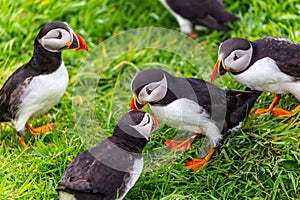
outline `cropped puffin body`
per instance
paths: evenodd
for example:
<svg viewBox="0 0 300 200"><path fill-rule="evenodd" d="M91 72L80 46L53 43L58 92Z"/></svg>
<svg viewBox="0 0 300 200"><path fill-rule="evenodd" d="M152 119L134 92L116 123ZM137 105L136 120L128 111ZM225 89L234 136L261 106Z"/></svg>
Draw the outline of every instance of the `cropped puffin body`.
<svg viewBox="0 0 300 200"><path fill-rule="evenodd" d="M213 154L217 145L227 131L237 131L241 126L243 119L245 118L259 96L261 92L243 91L223 90L212 84L203 80L192 78L181 78L172 76L168 73L160 69L149 69L140 72L135 77L132 82L131 88L134 95L131 104L131 109L142 109L145 104L149 103L152 111L161 121L174 128L185 131L196 133L198 134L182 142L171 140L165 141L170 150L179 148L182 152L190 147L193 141L200 133L206 135L210 141L211 150L204 159L194 159L185 163L188 168L195 170L204 165L210 158Z"/></svg>
<svg viewBox="0 0 300 200"><path fill-rule="evenodd" d="M34 42L34 50L33 55L29 62L23 65L14 72L8 79L0 90L0 122L6 122L11 121L14 125L17 131L19 139L23 147L27 147L24 140L25 130L24 131L25 125L33 135L51 130L54 126L53 122L38 128L33 128L27 121L31 118L36 117L50 110L62 97L68 85L68 73L61 56L61 52L68 49L87 50L87 46L82 37L73 31L66 23L60 22L50 22L42 27Z"/></svg>
<svg viewBox="0 0 300 200"><path fill-rule="evenodd" d="M170 12L177 20L180 27L182 33L190 34L191 39L197 36L193 28L201 28L205 27L211 29L225 31L229 31L230 27L225 24L239 19L238 16L226 10L221 0L160 0L161 2Z"/></svg>
<svg viewBox="0 0 300 200"><path fill-rule="evenodd" d="M87 150L79 154L72 162L66 170L59 184L63 187L57 190L59 194L59 200L69 200L73 199L78 200L110 200L118 198L120 200L124 198L127 193L133 186L138 179L143 169L143 161L142 150L147 143L151 133L158 129L159 123L156 118L148 113L137 111L130 111L121 118L116 126L112 135L103 141L96 147Z"/></svg>
<svg viewBox="0 0 300 200"><path fill-rule="evenodd" d="M261 114L272 111L273 115L286 117L291 115L300 109L300 105L291 111L287 111L280 108L275 108L279 101L282 94L289 93L293 94L300 101L300 45L284 38L268 37L263 37L253 42L240 38L232 38L225 41L219 46L219 57L211 77L212 82L222 75L229 71L235 79L242 84L250 88L260 91L270 92L276 94L275 98L267 109L258 109L255 114Z"/></svg>

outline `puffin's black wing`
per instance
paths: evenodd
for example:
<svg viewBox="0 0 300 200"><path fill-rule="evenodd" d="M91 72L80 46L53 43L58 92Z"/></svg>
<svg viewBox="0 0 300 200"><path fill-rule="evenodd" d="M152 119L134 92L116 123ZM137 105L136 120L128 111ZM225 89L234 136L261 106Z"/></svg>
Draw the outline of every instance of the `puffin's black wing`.
<svg viewBox="0 0 300 200"><path fill-rule="evenodd" d="M250 91L230 90L226 90L227 102L227 113L226 120L228 127L228 128L232 128L236 126L245 119L249 113L251 109L254 105L256 100L260 95L262 92L258 91L254 91L254 90Z"/></svg>
<svg viewBox="0 0 300 200"><path fill-rule="evenodd" d="M128 172L124 171L119 171L108 165L103 164L107 161L111 159L111 162L120 162L120 164L124 164L121 157L117 157L118 153L117 151L120 151L116 146L112 144L110 140L106 139L98 146L89 150L87 150L79 154L72 162L65 172L59 184L65 188L79 192L83 192L98 193L105 195L110 195L117 191L117 189L121 187L124 179L128 176Z"/></svg>
<svg viewBox="0 0 300 200"><path fill-rule="evenodd" d="M222 90L222 89L210 83L200 79L189 78L188 81L192 87L197 97L197 100L200 106L202 106L210 115L211 119L217 122L223 122L225 118L225 126L223 130L226 132L228 128L232 128L236 126L243 121L250 111L254 104L257 98L260 96L261 92L255 91L226 90Z"/></svg>
<svg viewBox="0 0 300 200"><path fill-rule="evenodd" d="M14 72L8 79L3 86L0 91L0 121L8 121L13 118L14 118L20 102L20 97L22 93L24 88L26 88L31 81L33 77L31 72L25 69L27 64L26 64L24 65L23 65Z"/></svg>
<svg viewBox="0 0 300 200"><path fill-rule="evenodd" d="M254 43L256 47L256 51L255 56L253 59L255 61L262 58L267 57L269 57L273 59L276 63L280 70L284 73L297 78L300 78L300 45L293 42L289 40L283 38L265 37L257 40L252 43Z"/></svg>
<svg viewBox="0 0 300 200"><path fill-rule="evenodd" d="M219 121L218 117L222 118L222 115L217 114L216 112L222 112L226 111L226 95L225 90L223 90L211 83L200 79L190 78L187 79L194 91L194 94L190 94L189 98L192 99L195 94L197 99L198 100L196 100L198 104L204 108L206 112L210 114L213 120L218 121Z"/></svg>
<svg viewBox="0 0 300 200"><path fill-rule="evenodd" d="M235 14L230 12L226 10L222 2L222 0L211 0L211 4L212 4L211 8L211 12L210 12L213 17L217 19L217 21L221 23L232 22L236 20L240 19L239 16L235 15Z"/></svg>
<svg viewBox="0 0 300 200"><path fill-rule="evenodd" d="M193 24L205 26L212 29L221 30L226 31L231 29L228 26L222 23L233 21L240 18L235 15L225 10L224 5L223 7L222 1L218 0L167 0L168 4L172 10L183 17L190 20Z"/></svg>

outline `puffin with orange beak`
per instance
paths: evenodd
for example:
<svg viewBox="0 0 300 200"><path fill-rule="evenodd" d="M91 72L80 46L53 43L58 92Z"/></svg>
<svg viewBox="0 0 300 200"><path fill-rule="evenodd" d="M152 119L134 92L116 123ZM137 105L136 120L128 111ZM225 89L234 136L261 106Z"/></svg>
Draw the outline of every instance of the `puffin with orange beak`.
<svg viewBox="0 0 300 200"><path fill-rule="evenodd" d="M6 122L11 121L16 128L19 140L24 148L27 146L24 140L25 130L25 125L33 135L44 133L49 131L54 128L54 123L52 122L37 128L33 128L28 122L29 119L36 117L45 113L58 103L66 90L68 83L68 73L61 56L62 51L70 49L81 50L88 50L88 47L82 37L71 29L68 24L61 22L50 22L43 26L34 41L34 50L33 55L29 62L23 65L14 72L8 79L0 90L0 122Z"/></svg>
<svg viewBox="0 0 300 200"><path fill-rule="evenodd" d="M273 101L267 109L258 109L254 114L263 114L269 112L276 116L288 117L300 109L300 105L290 111L284 110L280 108L275 108L281 98L281 94L291 93L300 101L300 45L284 38L270 37L263 37L253 42L240 38L231 38L223 42L219 47L218 54L219 58L212 73L211 78L212 82L221 76L228 72L230 72L237 81L249 88L260 91L275 93L276 95Z"/></svg>
<svg viewBox="0 0 300 200"><path fill-rule="evenodd" d="M261 92L251 91L223 90L210 83L200 79L175 77L163 70L159 69L150 69L142 71L135 76L132 82L131 87L134 96L131 102L130 110L140 110L148 103L152 111L160 120L169 126L179 130L196 133L185 141L167 140L165 143L170 150L178 149L184 151L191 147L193 140L203 134L209 138L210 142L210 150L204 159L200 159L196 158L186 163L187 167L194 171L206 164L213 154L219 142L227 132L235 132L240 128L244 119L248 114L250 110L259 96Z"/></svg>

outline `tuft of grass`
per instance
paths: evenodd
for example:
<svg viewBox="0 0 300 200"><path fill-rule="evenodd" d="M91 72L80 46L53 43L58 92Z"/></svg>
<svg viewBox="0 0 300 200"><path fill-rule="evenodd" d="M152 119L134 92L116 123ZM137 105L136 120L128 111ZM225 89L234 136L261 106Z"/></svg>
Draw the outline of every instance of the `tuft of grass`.
<svg viewBox="0 0 300 200"><path fill-rule="evenodd" d="M28 132L25 138L29 148L23 149L18 141L14 127L9 123L0 123L0 199L57 199L56 189L64 171L76 155L100 141L111 134L116 123L122 114L128 111L131 94L130 89L130 82L135 73L144 67L163 67L176 76L201 78L208 80L207 72L212 70L219 44L228 37L241 37L253 40L263 36L278 36L287 38L299 43L300 39L299 11L300 5L297 0L238 1L224 0L225 6L231 11L240 15L241 20L230 24L233 30L226 33L208 30L200 32L195 42L200 43L205 56L194 57L194 52L187 52L183 55L193 55L188 58L167 50L168 45L163 42L164 35L159 35L152 41L158 41L157 45L164 44L167 48L148 48L136 49L130 45L143 43L143 40L129 42L118 46L129 50L125 53L115 56L110 62L105 63L105 55L116 48L117 43L110 43L110 39L135 28L148 27L158 27L180 31L177 22L158 1L146 0L142 2L138 0L124 1L126 0L56 1L37 0L33 1L15 1L9 0L0 4L0 50L0 71L1 75L0 86L21 65L28 61L32 55L34 39L42 25L50 21L58 20L66 22L85 39L89 47L89 52L66 51L62 54L70 76L70 82L67 91L59 104L45 115L30 121L35 127L52 120L56 122L57 128L51 132L40 136L36 140ZM140 178L125 199L161 199L165 200L192 199L300 199L300 154L299 113L289 118L275 118L268 114L257 116L250 114L240 131L227 137L223 140L209 163L195 174L184 168L185 160L198 155L203 139L197 140L189 151L181 154L167 151L162 142L178 135L178 131L163 125L158 132L154 134L144 150L145 158L145 168ZM98 71L86 75L95 77L97 81L95 87L91 89L86 97L76 96L79 86L87 84L89 79L84 79L83 70L90 65ZM245 88L227 74L215 84L225 89L241 89ZM284 95L278 106L288 109L294 108L299 102L291 95ZM273 94L263 93L254 108L267 107L273 99ZM91 109L84 112L78 112L89 103ZM177 50L184 48L179 44ZM92 116L93 120L85 121ZM143 39L147 40L147 33ZM87 103L86 99L93 101Z"/></svg>

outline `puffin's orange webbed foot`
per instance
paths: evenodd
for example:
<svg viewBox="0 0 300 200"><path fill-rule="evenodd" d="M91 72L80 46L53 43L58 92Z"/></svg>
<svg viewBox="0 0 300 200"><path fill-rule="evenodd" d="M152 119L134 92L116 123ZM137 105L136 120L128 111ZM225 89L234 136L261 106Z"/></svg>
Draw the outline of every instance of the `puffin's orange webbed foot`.
<svg viewBox="0 0 300 200"><path fill-rule="evenodd" d="M215 150L216 149L212 148L209 153L208 153L204 159L192 158L194 159L186 161L186 167L190 169L192 170L190 171L197 171L202 167L209 161L213 154L214 154Z"/></svg>
<svg viewBox="0 0 300 200"><path fill-rule="evenodd" d="M55 123L51 122L48 122L48 123L39 127L35 128L34 128L28 123L26 123L26 127L30 130L31 134L35 136L41 134L46 133L54 129L55 127Z"/></svg>
<svg viewBox="0 0 300 200"><path fill-rule="evenodd" d="M168 150L177 150L181 152L184 152L190 148L195 138L197 138L201 137L201 134L197 134L183 141L177 140L166 140L164 144L167 146Z"/></svg>
<svg viewBox="0 0 300 200"><path fill-rule="evenodd" d="M296 112L300 110L300 103L296 108L290 111L285 110L280 108L274 108L272 111L273 116L278 117L289 117L295 113Z"/></svg>
<svg viewBox="0 0 300 200"><path fill-rule="evenodd" d="M189 39L193 39L197 38L198 34L197 36L197 33L193 30L191 34L190 32Z"/></svg>
<svg viewBox="0 0 300 200"><path fill-rule="evenodd" d="M270 105L269 108L265 109L257 109L255 113L253 114L258 115L264 114L270 112L271 112L278 103L281 97L281 96L280 94L276 94L276 95L273 101Z"/></svg>
<svg viewBox="0 0 300 200"><path fill-rule="evenodd" d="M254 114L257 115L259 115L267 113L273 110L268 108L269 109L262 109L260 108L256 110Z"/></svg>

